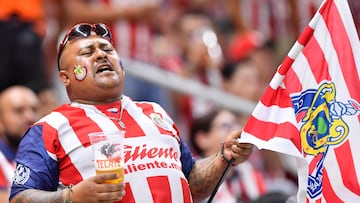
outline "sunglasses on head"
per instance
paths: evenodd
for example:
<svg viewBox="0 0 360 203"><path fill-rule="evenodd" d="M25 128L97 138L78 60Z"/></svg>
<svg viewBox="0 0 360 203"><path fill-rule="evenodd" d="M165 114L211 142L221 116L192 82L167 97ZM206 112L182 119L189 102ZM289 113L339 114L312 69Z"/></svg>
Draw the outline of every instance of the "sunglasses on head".
<svg viewBox="0 0 360 203"><path fill-rule="evenodd" d="M83 38L89 37L91 35L91 31L94 31L97 35L106 39L110 42L112 43L112 37L111 33L109 29L105 24L101 23L95 24L82 23L74 26L67 32L59 46L58 51L58 58L57 56L58 67L60 70L59 64L59 60L62 52L66 44L70 41L74 39Z"/></svg>

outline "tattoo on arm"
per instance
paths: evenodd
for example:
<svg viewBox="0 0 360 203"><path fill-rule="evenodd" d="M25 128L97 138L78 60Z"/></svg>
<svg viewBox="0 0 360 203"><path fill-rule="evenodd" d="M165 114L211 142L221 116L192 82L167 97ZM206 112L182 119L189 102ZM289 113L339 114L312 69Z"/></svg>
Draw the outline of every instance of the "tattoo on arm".
<svg viewBox="0 0 360 203"><path fill-rule="evenodd" d="M217 182L220 178L225 167L224 168L221 164L220 166L216 164L217 158L216 154L207 158L203 159L197 161L192 170L190 174L189 181L190 188L192 193L194 197L194 199L201 199L205 198L210 195L210 194L215 187Z"/></svg>
<svg viewBox="0 0 360 203"><path fill-rule="evenodd" d="M28 189L18 194L11 202L12 203L63 203L62 190L58 191L44 191L32 189Z"/></svg>

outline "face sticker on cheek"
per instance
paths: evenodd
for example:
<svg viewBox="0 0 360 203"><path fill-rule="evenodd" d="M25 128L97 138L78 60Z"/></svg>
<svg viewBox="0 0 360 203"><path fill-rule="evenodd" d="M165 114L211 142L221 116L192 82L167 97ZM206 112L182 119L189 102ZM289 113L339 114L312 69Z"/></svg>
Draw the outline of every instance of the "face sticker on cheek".
<svg viewBox="0 0 360 203"><path fill-rule="evenodd" d="M74 68L74 74L76 79L80 81L83 80L84 80L85 76L86 78L87 71L86 67L80 65L76 65Z"/></svg>

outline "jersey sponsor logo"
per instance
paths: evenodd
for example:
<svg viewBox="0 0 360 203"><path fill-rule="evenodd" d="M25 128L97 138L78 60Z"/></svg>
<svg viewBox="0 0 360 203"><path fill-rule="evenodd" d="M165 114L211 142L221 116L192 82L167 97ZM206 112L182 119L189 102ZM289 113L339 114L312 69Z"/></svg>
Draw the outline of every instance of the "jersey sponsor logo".
<svg viewBox="0 0 360 203"><path fill-rule="evenodd" d="M153 159L160 158L164 158L177 161L179 159L179 155L177 151L176 151L172 148L163 148L155 147L149 148L145 143L144 145L135 147L130 145L125 145L125 149L124 154L125 152L125 162L131 160L133 161L139 158L142 159L148 158Z"/></svg>
<svg viewBox="0 0 360 203"><path fill-rule="evenodd" d="M130 145L125 145L125 161L126 165L124 169L124 174L134 173L146 170L161 169L168 169L173 170L173 169L181 171L181 165L179 162L179 153L171 147L167 148L157 147L150 147L145 144L144 145L135 147Z"/></svg>
<svg viewBox="0 0 360 203"><path fill-rule="evenodd" d="M166 130L170 131L172 126L169 126L159 114L155 113L151 113L149 116L154 123L158 126Z"/></svg>
<svg viewBox="0 0 360 203"><path fill-rule="evenodd" d="M26 183L30 176L30 169L27 167L21 164L18 164L15 171L14 178L13 180L15 184L21 185L25 183Z"/></svg>

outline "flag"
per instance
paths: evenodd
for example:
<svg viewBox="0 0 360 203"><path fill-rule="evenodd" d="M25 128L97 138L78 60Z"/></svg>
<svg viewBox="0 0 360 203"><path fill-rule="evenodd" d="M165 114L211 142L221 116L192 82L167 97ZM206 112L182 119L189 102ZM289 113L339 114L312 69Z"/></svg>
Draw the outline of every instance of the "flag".
<svg viewBox="0 0 360 203"><path fill-rule="evenodd" d="M299 187L297 196L298 202L360 202L360 101L360 84L359 80L360 66L360 45L359 40L349 6L346 0L325 0L321 5L308 25L293 46L279 67L261 99L250 116L239 141L252 143L260 149L266 149L287 154L296 157L298 173Z"/></svg>

